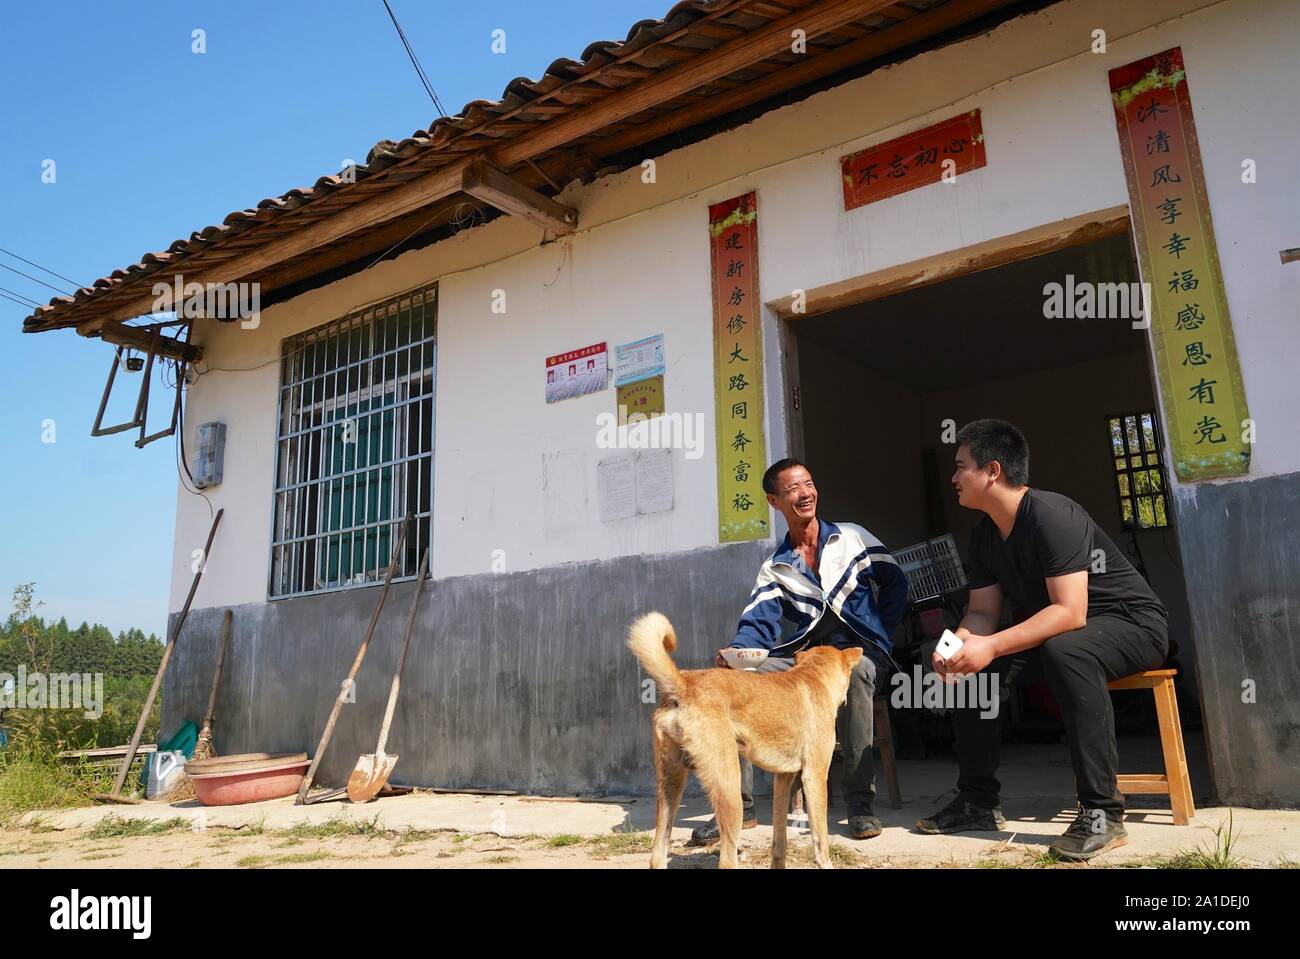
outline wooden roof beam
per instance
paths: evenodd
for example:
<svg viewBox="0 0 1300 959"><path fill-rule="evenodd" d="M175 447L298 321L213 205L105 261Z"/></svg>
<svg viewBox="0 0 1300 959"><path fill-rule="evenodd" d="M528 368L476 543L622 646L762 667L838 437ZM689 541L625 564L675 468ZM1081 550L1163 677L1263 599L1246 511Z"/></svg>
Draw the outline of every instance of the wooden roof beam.
<svg viewBox="0 0 1300 959"><path fill-rule="evenodd" d="M638 123L627 131L594 141L588 149L599 157L611 156L762 101L855 65L899 49L1009 5L1015 0L951 0L942 6L828 51L807 58L782 70L747 82L737 88Z"/></svg>
<svg viewBox="0 0 1300 959"><path fill-rule="evenodd" d="M564 205L518 182L484 161L474 160L463 175L462 191L508 214L514 215L560 235L573 232L577 224L578 216L576 209Z"/></svg>

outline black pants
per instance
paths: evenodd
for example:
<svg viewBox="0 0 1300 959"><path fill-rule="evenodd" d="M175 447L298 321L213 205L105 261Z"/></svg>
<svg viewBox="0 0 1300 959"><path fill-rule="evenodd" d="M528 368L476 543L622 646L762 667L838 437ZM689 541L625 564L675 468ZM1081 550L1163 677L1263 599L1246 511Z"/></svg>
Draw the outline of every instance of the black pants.
<svg viewBox="0 0 1300 959"><path fill-rule="evenodd" d="M893 666L883 652L873 644L867 644L863 655L852 674L845 704L837 713L836 726L844 764L843 788L848 804L871 807L874 801L873 700L876 690L886 685ZM843 625L828 611L809 637L809 647L824 644L842 648L860 643L845 637ZM741 756L742 796L745 818L751 818L754 809L753 765ZM757 666L757 672L783 671L793 667L795 659L769 657Z"/></svg>
<svg viewBox="0 0 1300 959"><path fill-rule="evenodd" d="M1167 655L1167 617L1159 610L1140 610L1127 615L1091 615L1083 628L1055 636L1038 647L995 659L984 671L999 676L1001 686L1024 686L1044 678L1061 709L1080 805L1105 811L1113 818L1123 813L1124 802L1116 787L1118 761L1113 712L1107 682L1133 673L1161 667ZM1000 784L995 774L998 766L999 717L981 718L979 705L953 710L959 768L958 790L962 798L985 809L999 805Z"/></svg>

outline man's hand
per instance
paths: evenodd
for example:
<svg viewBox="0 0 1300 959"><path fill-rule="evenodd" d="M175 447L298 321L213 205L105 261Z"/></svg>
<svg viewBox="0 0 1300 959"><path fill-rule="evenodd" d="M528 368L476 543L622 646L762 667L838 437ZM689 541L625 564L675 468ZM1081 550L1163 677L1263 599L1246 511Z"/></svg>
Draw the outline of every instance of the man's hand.
<svg viewBox="0 0 1300 959"><path fill-rule="evenodd" d="M963 641L963 646L945 663L941 660L944 668L936 670L947 676L978 673L989 665L997 655L996 645L992 637L972 635L966 630L959 630L958 635Z"/></svg>

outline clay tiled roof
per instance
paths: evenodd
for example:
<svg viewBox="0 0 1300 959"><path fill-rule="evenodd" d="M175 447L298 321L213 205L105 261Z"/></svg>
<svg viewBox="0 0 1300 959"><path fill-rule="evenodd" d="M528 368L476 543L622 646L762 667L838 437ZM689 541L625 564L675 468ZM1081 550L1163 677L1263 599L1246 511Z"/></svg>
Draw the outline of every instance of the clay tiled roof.
<svg viewBox="0 0 1300 959"><path fill-rule="evenodd" d="M421 176L477 156L488 159L523 184L548 194L575 176L590 176L633 150L954 29L1012 4L1005 0L681 0L662 19L637 22L623 41L600 41L587 46L579 60L557 59L539 79L518 78L510 82L499 100L472 100L455 116L441 118L399 142L382 141L350 179L339 173L256 203L190 235L67 296L56 297L24 320L25 333L118 319L154 285L178 272L193 276L304 229ZM341 256L382 249L420 229L431 229L457 216L456 205L448 201L372 225L364 222L346 236L348 247L331 264L327 249L315 248L247 277L280 287L342 262ZM790 22L838 14L836 27L808 33L806 53L781 52L752 58L731 71L666 99L648 97L641 108L637 88L666 74L678 75L704 60L728 56L763 31L789 30ZM590 125L570 122L578 116L593 116Z"/></svg>

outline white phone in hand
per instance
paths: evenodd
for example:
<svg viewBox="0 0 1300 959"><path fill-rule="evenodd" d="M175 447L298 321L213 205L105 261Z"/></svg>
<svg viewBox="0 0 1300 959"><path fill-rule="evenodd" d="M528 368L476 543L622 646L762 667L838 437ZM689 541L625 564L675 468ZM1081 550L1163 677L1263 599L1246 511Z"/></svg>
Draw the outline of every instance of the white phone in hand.
<svg viewBox="0 0 1300 959"><path fill-rule="evenodd" d="M960 650L963 645L963 641L950 630L945 629L935 650L945 662L950 659Z"/></svg>

